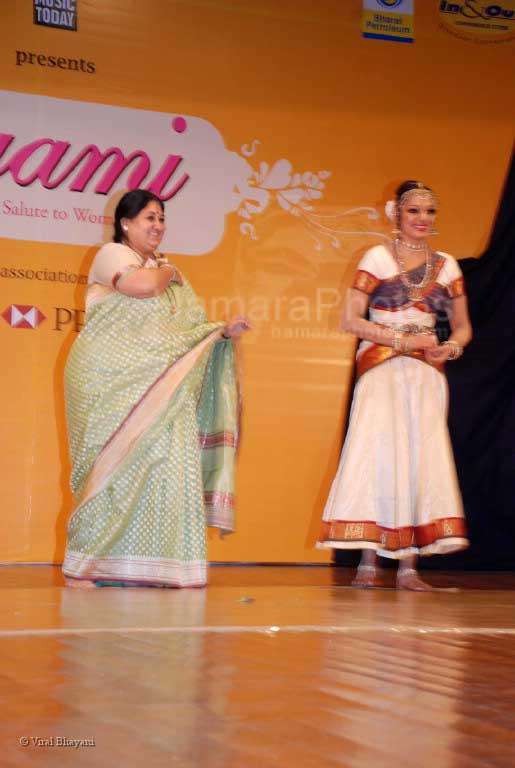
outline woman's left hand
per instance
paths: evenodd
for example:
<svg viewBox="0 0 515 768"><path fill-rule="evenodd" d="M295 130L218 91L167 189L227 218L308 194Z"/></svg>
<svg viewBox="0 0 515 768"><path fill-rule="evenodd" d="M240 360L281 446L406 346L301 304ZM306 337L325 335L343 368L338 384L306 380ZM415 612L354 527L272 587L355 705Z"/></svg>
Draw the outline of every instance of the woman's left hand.
<svg viewBox="0 0 515 768"><path fill-rule="evenodd" d="M235 317L229 321L223 330L223 335L226 337L236 337L240 336L242 332L250 330L251 326L249 321L247 317Z"/></svg>
<svg viewBox="0 0 515 768"><path fill-rule="evenodd" d="M427 362L433 365L441 365L447 361L452 351L449 345L445 344L440 344L438 346L424 350L424 354Z"/></svg>

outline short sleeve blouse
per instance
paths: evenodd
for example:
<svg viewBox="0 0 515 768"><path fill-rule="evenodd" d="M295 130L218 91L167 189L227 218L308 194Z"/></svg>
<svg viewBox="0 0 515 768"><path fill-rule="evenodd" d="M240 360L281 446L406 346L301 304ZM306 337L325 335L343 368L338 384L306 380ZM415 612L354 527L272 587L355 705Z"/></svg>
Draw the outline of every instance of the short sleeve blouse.
<svg viewBox="0 0 515 768"><path fill-rule="evenodd" d="M121 275L133 269L140 269L143 265L143 259L134 251L126 245L118 243L109 243L102 246L95 256L89 273L88 282L90 285L94 283L112 287L114 286Z"/></svg>

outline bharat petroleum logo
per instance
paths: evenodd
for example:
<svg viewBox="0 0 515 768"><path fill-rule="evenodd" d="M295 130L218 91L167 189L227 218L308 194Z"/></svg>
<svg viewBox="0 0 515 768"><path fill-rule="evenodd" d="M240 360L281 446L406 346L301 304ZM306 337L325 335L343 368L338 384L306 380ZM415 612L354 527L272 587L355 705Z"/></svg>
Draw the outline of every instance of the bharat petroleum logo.
<svg viewBox="0 0 515 768"><path fill-rule="evenodd" d="M12 304L2 313L2 317L12 328L35 329L47 318L36 306L26 305Z"/></svg>
<svg viewBox="0 0 515 768"><path fill-rule="evenodd" d="M383 6L389 10L391 10L399 6L404 1L402 0L378 0L379 5Z"/></svg>

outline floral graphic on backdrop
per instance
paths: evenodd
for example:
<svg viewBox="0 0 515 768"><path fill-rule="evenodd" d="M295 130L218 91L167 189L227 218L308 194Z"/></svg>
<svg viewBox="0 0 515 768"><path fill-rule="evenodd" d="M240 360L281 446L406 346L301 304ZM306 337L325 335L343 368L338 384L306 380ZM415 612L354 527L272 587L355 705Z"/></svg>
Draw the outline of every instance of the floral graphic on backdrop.
<svg viewBox="0 0 515 768"><path fill-rule="evenodd" d="M326 183L332 174L327 170L295 172L289 160L283 158L271 164L265 161L260 162L256 171L248 162L245 164L250 173L245 180L241 179L237 186L239 201L237 212L242 221L240 225L240 231L254 240L260 239L254 217L264 212L269 206L276 205L298 218L306 228L314 241L315 250L322 250L324 240L328 240L333 248L339 248L342 242L341 238L352 235L372 235L387 240L388 236L377 230L371 230L369 222L379 221L380 215L374 206L361 206L331 214L323 214L316 211L316 202L323 198ZM348 217L362 214L366 219L364 228L349 228ZM241 154L247 158L253 157L256 153L259 140L255 140L249 145L242 145Z"/></svg>

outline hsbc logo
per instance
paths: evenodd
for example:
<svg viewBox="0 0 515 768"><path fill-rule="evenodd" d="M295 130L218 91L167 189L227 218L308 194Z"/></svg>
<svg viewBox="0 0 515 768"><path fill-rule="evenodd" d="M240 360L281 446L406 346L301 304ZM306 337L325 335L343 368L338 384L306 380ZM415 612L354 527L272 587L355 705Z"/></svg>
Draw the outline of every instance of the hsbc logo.
<svg viewBox="0 0 515 768"><path fill-rule="evenodd" d="M13 328L35 329L47 318L37 307L29 305L11 304L2 314L3 319Z"/></svg>
<svg viewBox="0 0 515 768"><path fill-rule="evenodd" d="M8 324L13 328L24 328L35 329L47 318L37 307L29 305L12 304L1 315ZM71 329L77 333L80 332L83 326L85 313L83 309L60 307L53 307L53 318L51 331L61 331Z"/></svg>

